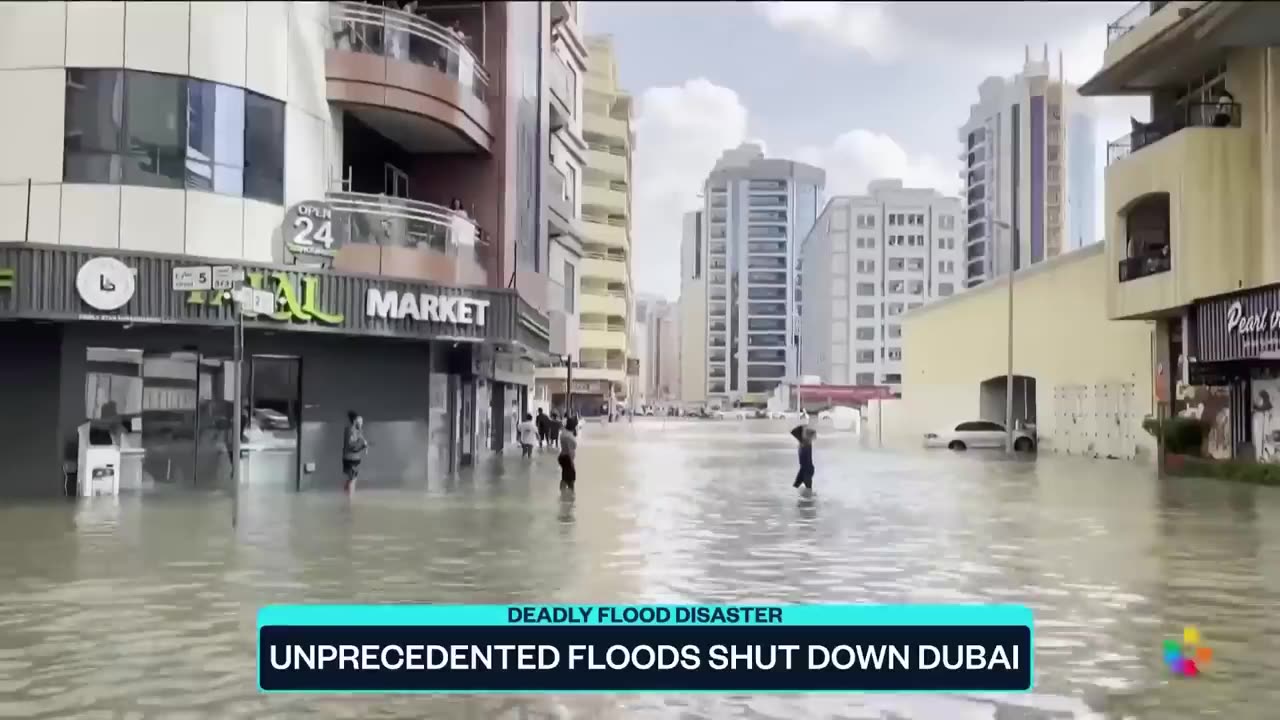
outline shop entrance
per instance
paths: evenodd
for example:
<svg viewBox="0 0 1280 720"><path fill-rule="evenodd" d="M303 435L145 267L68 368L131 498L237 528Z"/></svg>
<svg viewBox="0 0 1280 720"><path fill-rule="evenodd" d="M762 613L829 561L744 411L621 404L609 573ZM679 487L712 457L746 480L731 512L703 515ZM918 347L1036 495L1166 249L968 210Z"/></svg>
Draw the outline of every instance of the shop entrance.
<svg viewBox="0 0 1280 720"><path fill-rule="evenodd" d="M254 356L244 364L244 412L239 423L233 423L234 373L231 358L192 351L163 352L135 349L92 347L86 349L85 389L86 419L111 431L121 446L121 488L127 490L198 489L205 490L229 488L232 471L232 434L237 426L243 431L245 482L272 481L297 489L298 433L300 414L300 363L296 357Z"/></svg>

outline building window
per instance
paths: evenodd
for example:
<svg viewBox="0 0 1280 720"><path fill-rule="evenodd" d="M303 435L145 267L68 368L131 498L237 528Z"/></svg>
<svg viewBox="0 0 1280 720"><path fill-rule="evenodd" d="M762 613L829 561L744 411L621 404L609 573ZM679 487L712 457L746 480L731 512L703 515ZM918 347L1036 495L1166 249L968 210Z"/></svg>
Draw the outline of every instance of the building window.
<svg viewBox="0 0 1280 720"><path fill-rule="evenodd" d="M570 262L565 261L563 270L564 292L564 304L565 312L572 314L576 312L576 268Z"/></svg>
<svg viewBox="0 0 1280 720"><path fill-rule="evenodd" d="M857 217L857 228L862 229L869 229L875 227L875 216L870 214L859 214Z"/></svg>
<svg viewBox="0 0 1280 720"><path fill-rule="evenodd" d="M924 269L924 258L908 258L906 264L908 270L914 272L922 272Z"/></svg>
<svg viewBox="0 0 1280 720"><path fill-rule="evenodd" d="M875 362L875 352L872 350L858 350L856 353L856 362L859 364L871 364Z"/></svg>
<svg viewBox="0 0 1280 720"><path fill-rule="evenodd" d="M875 384L874 379L874 373L857 373L856 376L855 384L859 386L870 386Z"/></svg>
<svg viewBox="0 0 1280 720"><path fill-rule="evenodd" d="M889 348L887 351L887 356L890 361L900 361L902 357L901 348Z"/></svg>
<svg viewBox="0 0 1280 720"><path fill-rule="evenodd" d="M905 263L904 259L900 257L892 257L888 259L888 271L901 271L904 269Z"/></svg>
<svg viewBox="0 0 1280 720"><path fill-rule="evenodd" d="M859 274L873 274L875 271L875 260L856 260L856 269Z"/></svg>
<svg viewBox="0 0 1280 720"><path fill-rule="evenodd" d="M867 341L871 341L875 340L875 327L858 327L855 331L855 338L858 340Z"/></svg>
<svg viewBox="0 0 1280 720"><path fill-rule="evenodd" d="M941 273L951 273L955 271L954 261L946 260L938 261L938 271Z"/></svg>
<svg viewBox="0 0 1280 720"><path fill-rule="evenodd" d="M900 315L903 311L903 303L889 303L887 309L887 316L895 316Z"/></svg>
<svg viewBox="0 0 1280 720"><path fill-rule="evenodd" d="M120 184L179 189L184 187L281 204L283 200L284 103L239 88L184 77L136 71L68 68L66 78L66 101L64 135L64 182Z"/></svg>
<svg viewBox="0 0 1280 720"><path fill-rule="evenodd" d="M888 373L883 376L883 382L886 384L901 384L901 375L898 373Z"/></svg>
<svg viewBox="0 0 1280 720"><path fill-rule="evenodd" d="M875 305L867 304L860 304L856 306L856 317L862 319L875 318Z"/></svg>
<svg viewBox="0 0 1280 720"><path fill-rule="evenodd" d="M888 333L888 337L892 339L901 338L901 325L890 325L887 327Z"/></svg>
<svg viewBox="0 0 1280 720"><path fill-rule="evenodd" d="M938 216L939 224L939 228L945 230L952 230L955 226L955 218L953 215L946 214Z"/></svg>
<svg viewBox="0 0 1280 720"><path fill-rule="evenodd" d="M903 280L893 280L888 283L888 293L893 294L902 294L905 290L905 284Z"/></svg>
<svg viewBox="0 0 1280 720"><path fill-rule="evenodd" d="M872 297L876 295L876 288L874 283L864 282L856 283L856 294L860 297Z"/></svg>
<svg viewBox="0 0 1280 720"><path fill-rule="evenodd" d="M919 295L924 293L924 283L920 280L910 280L907 285L907 293L913 295Z"/></svg>
<svg viewBox="0 0 1280 720"><path fill-rule="evenodd" d="M938 295L941 297L951 296L954 292L954 285L951 283L940 283L938 287Z"/></svg>

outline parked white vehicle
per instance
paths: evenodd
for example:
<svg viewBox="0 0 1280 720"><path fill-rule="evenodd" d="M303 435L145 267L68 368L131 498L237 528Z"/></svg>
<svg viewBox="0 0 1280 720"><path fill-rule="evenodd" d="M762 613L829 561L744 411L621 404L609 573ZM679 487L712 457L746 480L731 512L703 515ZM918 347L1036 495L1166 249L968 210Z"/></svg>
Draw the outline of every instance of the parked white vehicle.
<svg viewBox="0 0 1280 720"><path fill-rule="evenodd" d="M1005 426L999 423L988 421L970 421L960 423L947 430L934 433L929 433L924 436L924 445L928 448L946 448L957 451L972 449L997 448L1002 450L1005 446L1007 434ZM1014 429L1014 449L1021 452L1029 452L1035 450L1037 443L1035 433L1022 429Z"/></svg>

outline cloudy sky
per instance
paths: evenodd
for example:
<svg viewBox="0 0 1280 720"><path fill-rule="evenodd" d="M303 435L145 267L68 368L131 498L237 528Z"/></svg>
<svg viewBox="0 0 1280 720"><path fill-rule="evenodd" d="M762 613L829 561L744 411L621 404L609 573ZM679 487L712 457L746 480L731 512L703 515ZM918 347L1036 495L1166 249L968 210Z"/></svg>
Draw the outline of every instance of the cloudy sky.
<svg viewBox="0 0 1280 720"><path fill-rule="evenodd" d="M911 186L931 186L952 194L960 190L957 129L967 118L980 82L989 75L1011 75L1021 70L1027 44L1039 59L1047 42L1056 71L1057 51L1063 51L1066 80L1081 83L1100 67L1108 23L1123 14L1133 2L616 2L599 0L581 3L585 33L613 35L623 86L638 99L633 184L633 279L639 291L676 298L679 285L680 216L697 207L700 185L722 151L746 140L761 142L769 155L811 162L828 170L827 195L862 193L869 179L898 176ZM1095 100L1099 120L1097 152L1101 171L1105 142L1124 134L1130 114L1145 118L1144 102L1131 99Z"/></svg>

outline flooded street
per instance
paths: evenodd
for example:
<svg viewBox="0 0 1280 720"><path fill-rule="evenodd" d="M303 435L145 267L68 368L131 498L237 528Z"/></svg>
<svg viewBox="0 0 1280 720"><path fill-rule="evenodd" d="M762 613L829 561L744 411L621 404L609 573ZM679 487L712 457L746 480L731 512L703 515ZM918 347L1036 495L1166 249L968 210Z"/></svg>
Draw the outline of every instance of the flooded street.
<svg viewBox="0 0 1280 720"><path fill-rule="evenodd" d="M1155 483L1149 470L1125 463L1045 457L1033 462L939 452L882 452L830 431L818 439L816 499L800 503L791 485L797 458L785 422L649 422L588 427L580 445L578 496L573 506L558 501L556 458L548 452L522 462L517 453L423 492L361 491L351 500L337 494L245 494L238 538L231 535L229 501L212 495L3 506L0 517L0 718L736 718L981 719L1275 717L1280 696L1280 548L1280 490L1189 480ZM254 622L259 605L293 603L785 603L1023 603L1036 615L1036 691L1028 696L650 696L592 697L265 696L255 691ZM1216 657L1201 678L1173 678L1161 660L1161 641L1197 624Z"/></svg>

